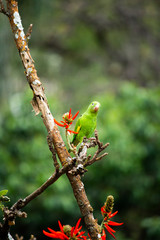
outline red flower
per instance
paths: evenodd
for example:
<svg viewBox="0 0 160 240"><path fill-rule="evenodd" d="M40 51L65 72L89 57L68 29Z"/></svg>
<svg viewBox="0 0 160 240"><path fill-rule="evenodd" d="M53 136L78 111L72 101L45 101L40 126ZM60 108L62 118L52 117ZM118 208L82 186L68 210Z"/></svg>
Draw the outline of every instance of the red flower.
<svg viewBox="0 0 160 240"><path fill-rule="evenodd" d="M111 226L119 226L123 224L124 223L119 223L112 221L108 220L111 218L115 216L118 212L119 211L113 212L115 213L108 212L105 210L105 206L104 205L101 209L102 214L104 217L104 225L107 231L116 239L113 233L117 232L110 227Z"/></svg>
<svg viewBox="0 0 160 240"><path fill-rule="evenodd" d="M70 111L64 114L63 117L64 121L59 121L62 123L60 123L54 119L54 121L57 125L61 127L65 127L67 131L71 133L77 134L79 133L68 129L72 123L75 118L76 118L79 113L79 110L72 118L71 110L70 108Z"/></svg>
<svg viewBox="0 0 160 240"><path fill-rule="evenodd" d="M64 225L62 226L60 222L61 221L58 221L60 229L60 231L55 231L49 228L47 229L51 232L50 233L43 230L43 233L47 236L51 238L57 238L63 240L69 240L74 238L76 240L87 240L87 237L82 235L86 232L82 231L80 231L82 227L81 225L79 228L79 226L81 219L79 219L75 227L72 227L68 225Z"/></svg>

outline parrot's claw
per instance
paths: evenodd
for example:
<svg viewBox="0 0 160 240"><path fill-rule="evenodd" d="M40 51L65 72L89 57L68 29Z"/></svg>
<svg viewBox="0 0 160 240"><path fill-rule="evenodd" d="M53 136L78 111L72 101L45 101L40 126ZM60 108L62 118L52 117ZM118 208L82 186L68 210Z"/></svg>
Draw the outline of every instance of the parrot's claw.
<svg viewBox="0 0 160 240"><path fill-rule="evenodd" d="M78 164L76 168L75 166L71 171L70 169L70 173L76 176L77 175L83 175L84 173L88 171L88 170L84 168L83 164Z"/></svg>
<svg viewBox="0 0 160 240"><path fill-rule="evenodd" d="M82 175L86 172L86 168L85 170L83 164L82 165L81 163L77 165L76 170L77 168L77 173L81 175Z"/></svg>

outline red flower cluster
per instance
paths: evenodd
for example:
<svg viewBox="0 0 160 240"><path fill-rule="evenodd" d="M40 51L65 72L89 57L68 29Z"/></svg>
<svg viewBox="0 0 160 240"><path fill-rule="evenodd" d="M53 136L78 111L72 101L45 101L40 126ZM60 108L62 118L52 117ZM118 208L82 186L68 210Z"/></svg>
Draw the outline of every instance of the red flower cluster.
<svg viewBox="0 0 160 240"><path fill-rule="evenodd" d="M57 125L61 127L65 127L66 130L71 133L77 134L79 133L68 129L72 123L79 113L79 110L72 118L71 110L70 108L70 111L64 114L63 115L63 121L59 121L62 123L60 123L54 119L54 121Z"/></svg>
<svg viewBox="0 0 160 240"><path fill-rule="evenodd" d="M68 225L64 225L62 226L60 222L61 221L58 221L60 229L60 231L55 231L49 228L47 229L51 232L49 233L43 230L43 233L47 236L51 238L57 238L63 240L75 239L76 240L87 240L87 237L82 235L86 232L82 231L80 231L82 228L82 226L79 227L79 226L81 219L79 219L75 227L71 227Z"/></svg>
<svg viewBox="0 0 160 240"><path fill-rule="evenodd" d="M55 231L49 228L47 229L51 232L47 232L43 230L43 233L47 236L51 238L63 240L87 240L87 237L83 235L86 232L82 231L81 232L82 226L79 227L81 219L79 219L75 227L71 227L70 225L63 225L63 227L59 220L58 222L60 230L61 231ZM114 235L114 234L116 231L109 226L119 226L123 224L124 223L119 223L109 220L113 217L119 212L117 211L113 213L112 212L113 207L114 203L114 199L113 196L108 196L106 201L104 205L101 209L102 217L103 215L103 220L100 227L100 231L102 240L106 240L106 235L105 228L114 239L116 239ZM90 240L91 240L91 238L89 234L88 235Z"/></svg>
<svg viewBox="0 0 160 240"><path fill-rule="evenodd" d="M115 216L118 212L119 211L113 212L115 213L108 212L105 210L105 206L104 205L101 209L101 212L104 217L105 215L104 220L104 225L107 231L116 239L113 233L117 232L110 227L111 226L119 226L123 224L124 223L119 223L112 221L108 220L111 218ZM105 240L107 238L101 238Z"/></svg>

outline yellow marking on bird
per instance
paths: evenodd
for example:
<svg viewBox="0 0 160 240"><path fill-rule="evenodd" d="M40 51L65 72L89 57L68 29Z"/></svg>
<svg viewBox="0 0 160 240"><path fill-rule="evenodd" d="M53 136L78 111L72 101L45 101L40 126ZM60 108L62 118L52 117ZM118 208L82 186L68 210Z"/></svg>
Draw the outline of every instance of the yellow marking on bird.
<svg viewBox="0 0 160 240"><path fill-rule="evenodd" d="M77 131L79 133L81 126L78 126L77 129L76 133Z"/></svg>

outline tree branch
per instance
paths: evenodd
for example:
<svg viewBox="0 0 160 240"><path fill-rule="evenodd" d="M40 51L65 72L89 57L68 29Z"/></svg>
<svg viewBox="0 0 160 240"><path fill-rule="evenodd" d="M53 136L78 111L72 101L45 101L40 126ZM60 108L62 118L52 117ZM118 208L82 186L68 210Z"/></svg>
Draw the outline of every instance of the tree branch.
<svg viewBox="0 0 160 240"><path fill-rule="evenodd" d="M26 38L28 42L31 37L32 30L33 24L30 24L26 34Z"/></svg>
<svg viewBox="0 0 160 240"><path fill-rule="evenodd" d="M19 199L10 209L6 208L5 207L3 211L4 213L4 224L2 225L0 225L0 239L8 239L8 234L10 227L10 226L15 225L15 218L18 217L27 217L27 215L25 212L21 212L20 209L21 209L27 205L30 202L42 193L51 185L61 176L69 170L71 169L74 163L74 161L73 161L66 165L60 169L60 171L54 173L48 180L32 193L29 195L24 199Z"/></svg>
<svg viewBox="0 0 160 240"><path fill-rule="evenodd" d="M18 10L18 5L17 1L13 0L7 0L7 5L8 15L15 42L21 59L25 70L25 74L29 84L34 96L32 100L32 105L36 113L36 114L41 113L43 121L46 127L51 139L53 143L58 156L61 162L62 166L65 166L70 163L72 159L62 139L59 131L57 127L54 123L54 119L50 111L46 97L44 92L44 88L43 88L34 65L34 62L30 54L30 51L27 42L26 37L24 33L23 28ZM76 176L68 172L67 175L73 190L76 199L80 209L85 222L86 226L91 237L91 239L96 240L101 239L101 236L99 232L99 228L97 223L93 216L93 210L89 202L85 192L84 186L79 175ZM30 195L24 202L22 201L22 205L23 205L32 200L34 196L40 192L35 193ZM12 208L18 207L21 205L20 203L15 203Z"/></svg>
<svg viewBox="0 0 160 240"><path fill-rule="evenodd" d="M50 136L50 133L47 137L47 141L50 151L51 151L54 164L56 171L57 172L59 172L59 169L60 167L56 157L56 151L54 147L53 149L53 144L52 140Z"/></svg>
<svg viewBox="0 0 160 240"><path fill-rule="evenodd" d="M107 155L109 154L107 153L103 153L103 154L99 156L99 154L109 146L109 143L104 144L104 146L102 142L101 143L98 136L98 132L99 131L95 130L95 137L93 137L88 139L84 138L83 141L83 143L79 150L78 154L80 159L83 164L84 167L86 167L94 163L95 162L100 160ZM87 156L87 149L93 147L94 149L97 145L99 147L93 156L93 157L90 155Z"/></svg>
<svg viewBox="0 0 160 240"><path fill-rule="evenodd" d="M26 198L22 200L23 199L18 200L11 208L11 210L17 209L21 209L27 205L27 204L38 196L42 193L51 185L61 176L65 173L70 169L71 169L74 163L73 161L63 167L57 172L54 173L48 180L32 193L26 197Z"/></svg>

